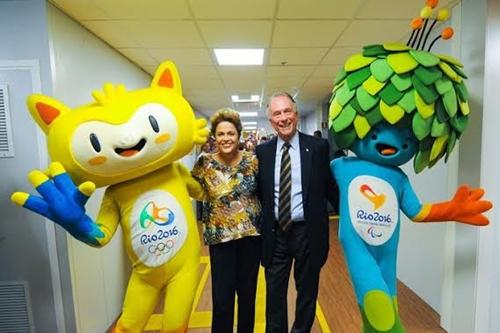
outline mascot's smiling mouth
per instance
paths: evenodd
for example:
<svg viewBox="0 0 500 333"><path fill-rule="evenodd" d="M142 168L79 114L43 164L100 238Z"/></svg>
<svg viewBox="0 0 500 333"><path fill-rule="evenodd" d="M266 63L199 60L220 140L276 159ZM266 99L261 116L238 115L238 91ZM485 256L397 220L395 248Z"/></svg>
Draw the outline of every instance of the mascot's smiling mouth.
<svg viewBox="0 0 500 333"><path fill-rule="evenodd" d="M382 155L386 156L390 156L396 154L398 151L398 149L390 145L389 145L381 143L379 144L377 144L376 147L377 151Z"/></svg>
<svg viewBox="0 0 500 333"><path fill-rule="evenodd" d="M146 142L146 141L143 137L135 146L127 148L116 148L115 151L118 155L125 157L130 157L141 151L144 146L145 146Z"/></svg>

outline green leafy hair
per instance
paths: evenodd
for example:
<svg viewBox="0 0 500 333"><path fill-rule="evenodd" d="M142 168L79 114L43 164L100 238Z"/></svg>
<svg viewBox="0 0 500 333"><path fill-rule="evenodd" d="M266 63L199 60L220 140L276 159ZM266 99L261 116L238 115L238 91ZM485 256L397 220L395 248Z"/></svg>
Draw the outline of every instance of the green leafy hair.
<svg viewBox="0 0 500 333"><path fill-rule="evenodd" d="M468 124L469 107L468 102L468 92L463 80L467 78L461 69L463 65L451 56L434 54L429 51L438 39L452 39L453 31L452 27L445 27L438 36L433 39L426 52L428 38L436 23L448 20L450 13L447 8L435 9L440 0L426 0L419 16L411 20L412 33L406 45L395 43L365 46L361 54L357 54L350 57L336 78L331 102L329 119L331 132L340 148L349 148L356 140L363 139L372 128L383 121L393 125L411 127L419 145L414 161L414 168L417 173L428 167L432 167L445 155L445 162Z"/></svg>
<svg viewBox="0 0 500 333"><path fill-rule="evenodd" d="M422 50L417 50L402 44L392 43L388 44L365 46L361 54L357 54L350 57L336 78L330 105L329 120L329 127L339 148L350 148L355 141L364 138L374 126L383 121L393 125L400 124L409 120L414 134L418 141L419 148L414 158L414 168L417 173L428 167L432 167L445 155L445 162L468 124L469 107L468 102L468 92L463 80L467 78L461 69L463 65L451 56L435 54Z"/></svg>

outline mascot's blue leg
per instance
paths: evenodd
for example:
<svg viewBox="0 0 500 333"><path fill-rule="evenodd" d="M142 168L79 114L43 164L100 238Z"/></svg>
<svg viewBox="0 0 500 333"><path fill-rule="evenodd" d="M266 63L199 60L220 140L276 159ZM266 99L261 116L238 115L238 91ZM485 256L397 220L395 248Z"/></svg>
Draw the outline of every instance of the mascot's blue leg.
<svg viewBox="0 0 500 333"><path fill-rule="evenodd" d="M358 302L363 320L363 332L368 333L404 333L405 331L401 324L397 309L397 305L395 289L395 257L385 257L383 252L377 254L377 248L369 246L363 242L350 226L346 228L341 228L340 238ZM378 256L384 257L380 260L381 265L379 265ZM385 278L394 280L387 283ZM348 229L345 235L342 229Z"/></svg>

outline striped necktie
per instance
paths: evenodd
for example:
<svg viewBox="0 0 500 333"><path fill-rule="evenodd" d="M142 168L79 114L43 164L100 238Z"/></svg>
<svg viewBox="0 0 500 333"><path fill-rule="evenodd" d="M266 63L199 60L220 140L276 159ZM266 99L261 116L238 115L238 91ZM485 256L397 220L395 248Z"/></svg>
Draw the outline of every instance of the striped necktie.
<svg viewBox="0 0 500 333"><path fill-rule="evenodd" d="M279 192L279 218L278 223L283 231L287 231L291 225L292 221L291 216L291 185L292 181L291 176L291 162L289 152L289 148L292 146L287 142L285 142L282 147L282 152L280 173Z"/></svg>

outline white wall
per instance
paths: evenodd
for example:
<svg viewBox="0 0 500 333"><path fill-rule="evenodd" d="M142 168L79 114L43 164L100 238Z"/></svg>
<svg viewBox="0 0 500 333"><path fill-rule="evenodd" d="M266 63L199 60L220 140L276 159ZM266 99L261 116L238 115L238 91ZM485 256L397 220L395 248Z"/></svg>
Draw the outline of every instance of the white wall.
<svg viewBox="0 0 500 333"><path fill-rule="evenodd" d="M398 278L404 283L439 313L441 309L441 292L444 269L444 254L446 225L437 223L433 224L417 224L412 222L402 213L400 241L398 259ZM436 166L417 175L413 170L413 165L411 161L403 167L411 182L415 191L422 202L438 202L449 199L447 180L447 167L443 162L439 162Z"/></svg>
<svg viewBox="0 0 500 333"><path fill-rule="evenodd" d="M91 92L96 89L101 89L104 82L124 83L128 89L150 86L150 76L139 69L111 48L50 4L48 10L52 59L53 95L68 106L73 107L92 101ZM68 250L77 329L81 333L104 332L118 316L121 310L121 306L129 275L128 261L122 243L121 231L119 231L110 244L101 249L93 249L68 236ZM92 216L96 216L103 190L99 190L86 205Z"/></svg>
<svg viewBox="0 0 500 333"><path fill-rule="evenodd" d="M483 142L481 160L481 185L486 189L488 199L493 200L494 209L488 215L492 224L488 227L481 229L479 237L478 276L477 282L476 313L475 333L491 333L500 332L500 287L498 283L500 279L500 228L498 224L500 220L500 212L499 208L500 202L500 160L499 147L500 133L498 129L500 122L500 95L498 89L500 78L500 2L493 0L487 0L487 7L485 63L483 133Z"/></svg>
<svg viewBox="0 0 500 333"><path fill-rule="evenodd" d="M444 328L453 333L469 333L474 331L475 317L476 254L479 228L453 223L445 225L403 225L400 247L399 270L399 277L436 310L441 314L441 323ZM466 83L469 89L471 113L469 126L446 166L440 165L415 177L412 181L422 201L444 201L452 196L458 184L466 183L472 186L478 186L480 174L483 89L484 69L484 26L486 13L485 0L465 0L453 10L452 26L455 30L455 35L450 44L452 50L438 50L442 53L448 53L462 60L465 66L465 71L469 77Z"/></svg>
<svg viewBox="0 0 500 333"><path fill-rule="evenodd" d="M39 150L40 143L36 126L29 115L25 102L27 95L36 92L51 93L50 68L46 22L45 1L0 1L0 31L2 35L0 51L0 83L8 85L11 120L15 156L10 158L0 158L0 239L0 283L25 282L29 293L27 301L33 316L33 324L36 332L56 332L64 329L63 309L60 286L57 274L59 267L54 241L54 225L39 216L12 204L9 198L13 191L35 192L25 177L31 169L45 166L46 153ZM21 63L30 65L17 67Z"/></svg>
<svg viewBox="0 0 500 333"><path fill-rule="evenodd" d="M469 92L469 103L471 111L468 127L460 141L459 150L457 175L458 183L476 187L480 185L482 152L482 134L483 112L485 60L485 36L486 0L463 0L453 13L455 17L459 17L459 33L454 38L457 44L456 49L463 64L468 77L466 82ZM476 321L475 315L476 303L475 304L476 291L478 235L481 229L461 224L453 224L451 227L446 251L451 255L445 275L446 291L443 298L444 316L443 326L453 333L473 333Z"/></svg>

